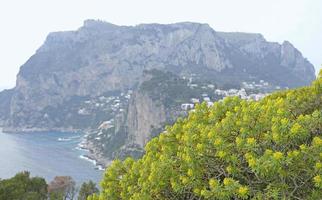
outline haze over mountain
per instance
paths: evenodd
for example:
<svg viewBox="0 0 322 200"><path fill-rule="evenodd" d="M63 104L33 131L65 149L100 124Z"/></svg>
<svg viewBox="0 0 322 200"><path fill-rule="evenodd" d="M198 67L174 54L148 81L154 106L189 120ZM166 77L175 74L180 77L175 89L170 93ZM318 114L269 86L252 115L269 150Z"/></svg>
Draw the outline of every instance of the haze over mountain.
<svg viewBox="0 0 322 200"><path fill-rule="evenodd" d="M135 26L119 26L101 21L87 20L82 27L75 31L57 32L49 34L45 42L37 51L21 68L17 78L17 84L15 88L0 93L0 119L5 131L37 131L60 130L66 131L81 130L95 130L104 122L113 121L114 133L117 139L138 141L137 144L142 148L154 131L162 129L163 124L173 122L182 112L176 108L189 100L204 94L203 88L192 88L191 82L209 85L216 88L240 88L243 83L263 83L272 88L289 88L307 85L316 78L313 65L290 43L286 41L281 44L266 41L261 34L247 33L230 33L216 31L206 24L187 22L164 25L160 24L143 24ZM187 91L185 96L177 96L182 90ZM213 91L207 91L208 95L212 95ZM164 91L158 94L154 90ZM115 103L109 107L111 101ZM209 96L214 100L218 98Z"/></svg>
<svg viewBox="0 0 322 200"><path fill-rule="evenodd" d="M68 2L61 0L51 1L31 0L22 2L15 0L10 1L2 1L0 8L0 21L2 25L0 52L2 56L0 63L0 86L14 87L19 68L36 50L44 41L50 31L74 30L81 26L84 19L102 19L120 25L135 25L141 23L173 23L183 21L193 21L207 23L216 30L226 31L255 32L263 34L268 41L275 41L281 43L285 40L289 41L300 50L310 61L318 71L321 66L320 49L322 42L322 26L320 22L322 18L322 2L317 0L299 1L288 0L280 1L276 0L264 1L249 0L241 1L229 0L225 1L213 0L205 0L201 3L197 1L175 1L166 0L158 2L152 2L148 0L128 1L116 1L110 2L99 0L87 1L69 0Z"/></svg>

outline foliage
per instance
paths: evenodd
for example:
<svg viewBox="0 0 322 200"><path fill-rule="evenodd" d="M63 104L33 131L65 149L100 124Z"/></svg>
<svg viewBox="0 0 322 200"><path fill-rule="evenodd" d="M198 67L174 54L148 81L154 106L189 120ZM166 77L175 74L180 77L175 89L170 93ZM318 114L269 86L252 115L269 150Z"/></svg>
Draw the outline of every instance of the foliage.
<svg viewBox="0 0 322 200"><path fill-rule="evenodd" d="M92 195L99 192L98 188L97 188L95 183L91 181L87 182L84 182L81 186L78 197L78 200L86 200L88 196Z"/></svg>
<svg viewBox="0 0 322 200"><path fill-rule="evenodd" d="M52 182L48 185L48 192L50 200L62 200L60 199L69 200L73 200L76 195L76 184L72 177L68 176L56 176Z"/></svg>
<svg viewBox="0 0 322 200"><path fill-rule="evenodd" d="M247 101L234 97L216 103L209 109L206 104L201 104L185 119L180 119L171 127L167 127L165 132L158 137L151 140L145 147L146 153L143 158L136 161L130 158L123 161L115 160L107 170L101 183L102 191L99 195L94 195L88 198L89 200L118 199L146 200L153 199L308 199L319 199L322 195L322 71L319 77L311 86L272 94L260 101Z"/></svg>
<svg viewBox="0 0 322 200"><path fill-rule="evenodd" d="M144 72L152 77L148 80L144 81L140 86L140 90L145 92L154 100L161 100L165 107L172 107L180 104L189 102L191 98L199 97L204 93L212 94L214 92L211 90L203 90L200 88L190 88L188 85L188 80L183 79L176 75L170 72L165 72L158 70L154 69L149 71Z"/></svg>
<svg viewBox="0 0 322 200"><path fill-rule="evenodd" d="M29 200L43 200L47 199L47 186L46 182L43 178L37 177L30 177L30 173L28 172L22 172L17 174L12 178L10 179L0 180L0 200L22 200L20 199Z"/></svg>

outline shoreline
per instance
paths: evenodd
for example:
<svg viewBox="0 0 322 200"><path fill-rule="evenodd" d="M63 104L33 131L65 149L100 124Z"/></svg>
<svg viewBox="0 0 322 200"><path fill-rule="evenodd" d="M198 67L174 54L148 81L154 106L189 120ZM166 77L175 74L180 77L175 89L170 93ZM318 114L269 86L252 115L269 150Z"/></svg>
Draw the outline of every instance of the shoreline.
<svg viewBox="0 0 322 200"><path fill-rule="evenodd" d="M105 167L101 164L100 164L93 158L87 155L81 155L78 157L92 163L94 166L95 164L95 169L101 171L103 171L107 168Z"/></svg>
<svg viewBox="0 0 322 200"><path fill-rule="evenodd" d="M85 134L84 135L81 140L78 144L76 148L76 149L82 151L83 151L87 152L81 155L80 154L80 158L88 161L95 165L95 169L100 170L105 170L107 166L112 162L101 156L99 151L87 140L87 136L91 133L92 129L84 129L86 130L71 128L24 128L4 127L0 127L0 132L5 133L11 134L24 133L41 133L52 132L73 133L77 133L81 132ZM58 140L62 141L65 139L63 138L58 138Z"/></svg>
<svg viewBox="0 0 322 200"><path fill-rule="evenodd" d="M93 163L97 168L99 170L104 170L106 169L109 164L110 166L111 161L101 156L100 154L92 144L87 140L87 136L91 133L88 132L85 132L85 134L82 139L82 141L78 144L77 148L81 149L82 151L86 151L87 153L80 156L81 158Z"/></svg>
<svg viewBox="0 0 322 200"><path fill-rule="evenodd" d="M20 133L29 133L46 132L58 132L71 133L84 132L88 130L84 130L72 128L23 128L5 127L1 127L2 132L5 133L13 133L11 134Z"/></svg>

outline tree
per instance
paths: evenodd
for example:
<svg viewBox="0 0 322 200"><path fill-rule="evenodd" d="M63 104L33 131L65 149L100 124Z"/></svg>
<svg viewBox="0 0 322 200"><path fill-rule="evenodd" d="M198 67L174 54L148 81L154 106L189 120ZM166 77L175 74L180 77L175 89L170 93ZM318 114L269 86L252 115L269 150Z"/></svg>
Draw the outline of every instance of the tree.
<svg viewBox="0 0 322 200"><path fill-rule="evenodd" d="M48 185L48 190L49 196L51 200L73 200L76 194L76 184L72 177L68 176L56 176L52 182Z"/></svg>
<svg viewBox="0 0 322 200"><path fill-rule="evenodd" d="M97 188L95 183L91 181L87 182L84 182L81 186L78 197L78 200L86 200L88 196L95 194L93 193L97 193L99 192L98 188Z"/></svg>
<svg viewBox="0 0 322 200"><path fill-rule="evenodd" d="M130 157L124 161L115 160L107 170L101 183L102 193L89 197L90 200L106 199L110 200L127 199L137 200L162 199L243 199L320 199L322 193L322 70L318 79L310 86L297 89L274 93L260 101L247 101L234 97L227 98L221 102L217 102L209 109L206 104L201 104L185 119L180 119L171 127L167 127L165 132L158 137L151 140L145 147L146 153L142 158L136 161Z"/></svg>
<svg viewBox="0 0 322 200"><path fill-rule="evenodd" d="M46 182L43 178L37 177L35 177L31 178L29 172L22 172L17 174L12 178L10 179L0 180L0 200L9 200L7 199L16 200L24 199L29 200L43 200L47 199L47 186Z"/></svg>

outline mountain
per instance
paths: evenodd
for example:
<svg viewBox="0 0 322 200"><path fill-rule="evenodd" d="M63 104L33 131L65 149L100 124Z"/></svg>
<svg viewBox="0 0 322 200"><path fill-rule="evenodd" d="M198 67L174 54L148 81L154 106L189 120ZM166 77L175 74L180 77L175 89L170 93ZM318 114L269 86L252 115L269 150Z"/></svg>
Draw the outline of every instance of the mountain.
<svg viewBox="0 0 322 200"><path fill-rule="evenodd" d="M157 134L165 124L172 123L179 116L186 116L187 110L182 107L190 106L192 100L209 98L212 102L221 98L220 93L214 94L214 89L240 89L246 85L250 86L247 92L251 94L258 85L263 85L257 93L263 89L270 91L280 88L291 88L310 84L315 78L314 67L293 45L286 41L281 44L266 41L261 34L217 32L206 24L188 22L164 25L160 24L143 24L135 26L119 26L101 21L87 20L82 27L75 31L50 33L44 43L36 52L20 69L15 88L0 93L0 120L6 132L55 130L74 131L78 130L104 130L112 145L118 150L116 154L121 155L129 150L123 151L124 146L137 146L142 147L151 136L151 131ZM91 142L97 148L109 149L108 139L101 139L105 135L100 131L96 131ZM93 142L95 138L103 144L99 147ZM106 153L113 157L114 151ZM137 148L132 151L136 154Z"/></svg>

